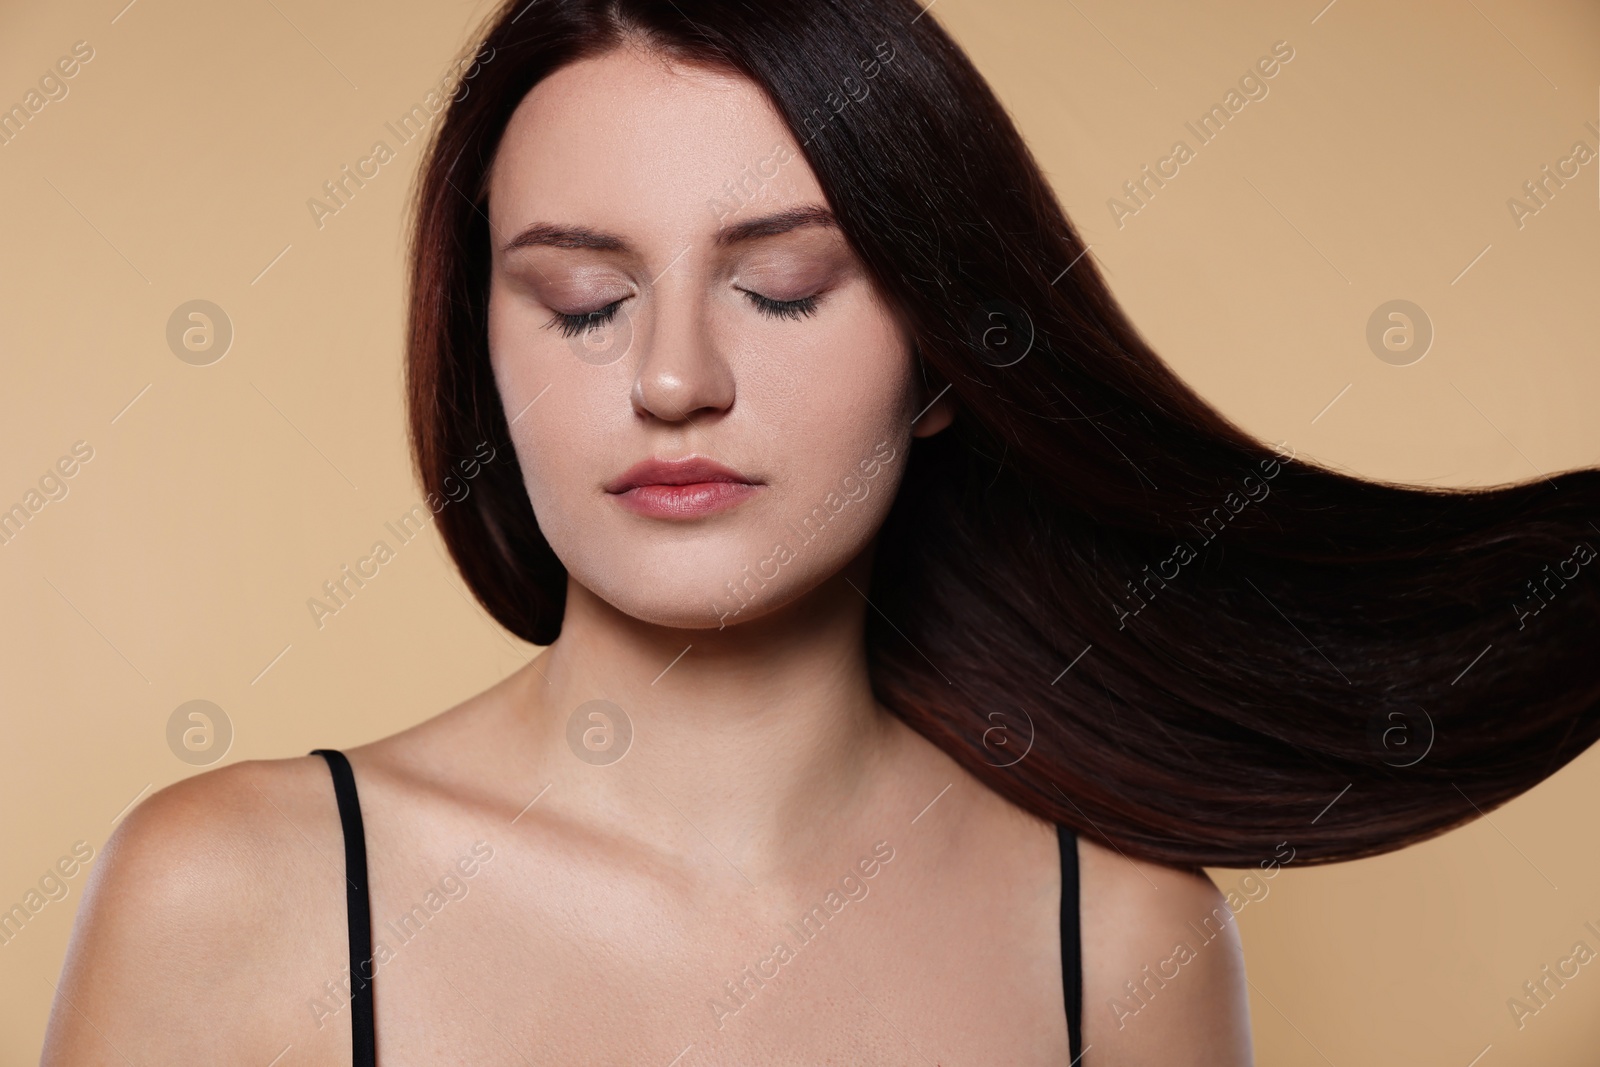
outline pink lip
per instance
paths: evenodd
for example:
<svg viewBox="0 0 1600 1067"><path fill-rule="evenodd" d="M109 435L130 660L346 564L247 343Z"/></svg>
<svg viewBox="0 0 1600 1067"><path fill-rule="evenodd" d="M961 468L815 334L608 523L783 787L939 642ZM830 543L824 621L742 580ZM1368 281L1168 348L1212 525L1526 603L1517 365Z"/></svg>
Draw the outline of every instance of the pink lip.
<svg viewBox="0 0 1600 1067"><path fill-rule="evenodd" d="M761 484L709 459L693 456L671 461L652 459L639 462L604 487L605 491L615 496L619 503L637 514L664 519L692 519L731 508L755 493Z"/></svg>

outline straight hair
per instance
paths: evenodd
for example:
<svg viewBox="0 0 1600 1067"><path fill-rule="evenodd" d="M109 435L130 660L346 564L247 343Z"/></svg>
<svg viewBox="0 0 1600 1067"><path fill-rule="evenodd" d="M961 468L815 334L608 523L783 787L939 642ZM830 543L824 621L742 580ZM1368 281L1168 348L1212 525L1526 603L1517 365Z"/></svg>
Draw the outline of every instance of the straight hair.
<svg viewBox="0 0 1600 1067"><path fill-rule="evenodd" d="M925 378L952 396L959 414L948 430L915 441L902 485L878 539L866 633L872 687L879 701L1012 803L1135 856L1179 866L1254 866L1288 842L1298 864L1344 860L1399 848L1459 825L1528 790L1588 747L1600 733L1599 578L1600 469L1571 470L1524 483L1482 488L1417 487L1353 477L1247 435L1180 380L1128 322L1002 105L962 51L915 2L895 0L512 0L488 19L474 76L437 125L418 182L411 244L407 384L413 458L424 489L438 494L460 458L511 435L489 365L486 320L489 260L486 178L512 111L538 82L561 66L631 44L752 79L789 126L854 252L910 324ZM509 631L536 645L555 640L568 576L541 533L510 445L464 502L439 514L440 534L477 599Z"/></svg>

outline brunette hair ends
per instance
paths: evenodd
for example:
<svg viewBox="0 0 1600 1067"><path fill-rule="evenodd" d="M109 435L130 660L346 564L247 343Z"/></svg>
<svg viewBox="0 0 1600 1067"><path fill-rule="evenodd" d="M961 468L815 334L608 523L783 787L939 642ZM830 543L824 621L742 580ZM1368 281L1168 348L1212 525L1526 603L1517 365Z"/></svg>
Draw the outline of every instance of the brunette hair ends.
<svg viewBox="0 0 1600 1067"><path fill-rule="evenodd" d="M534 84L561 66L633 41L752 78L786 120L854 250L911 325L926 372L948 386L960 412L950 429L917 441L877 551L866 630L874 689L882 703L1016 805L1139 857L1179 865L1253 866L1289 842L1297 863L1333 862L1396 849L1468 821L1540 783L1600 737L1600 566L1600 469L1570 470L1514 485L1467 489L1411 487L1351 477L1243 433L1175 376L1126 319L1007 114L969 60L918 3L900 0L512 0L491 18L478 46L491 55L437 125L416 191L406 380L414 460L425 491L442 494L455 463L487 439L500 448L468 498L438 514L440 533L474 594L498 621L524 640L546 645L559 633L567 577L534 518L489 364L486 325L489 247L484 181L511 113Z"/></svg>

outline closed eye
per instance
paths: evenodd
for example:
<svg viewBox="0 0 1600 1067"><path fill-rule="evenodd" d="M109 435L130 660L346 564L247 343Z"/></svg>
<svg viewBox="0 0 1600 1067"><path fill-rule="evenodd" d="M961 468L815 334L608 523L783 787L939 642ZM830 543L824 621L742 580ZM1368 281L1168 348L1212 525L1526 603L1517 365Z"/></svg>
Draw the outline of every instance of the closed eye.
<svg viewBox="0 0 1600 1067"><path fill-rule="evenodd" d="M564 336L573 337L611 321L625 298L619 299L597 310L581 313L555 313L547 325L558 329Z"/></svg>
<svg viewBox="0 0 1600 1067"><path fill-rule="evenodd" d="M817 294L793 300L776 300L749 290L739 290L745 294L760 312L772 317L798 319L815 313L821 294Z"/></svg>
<svg viewBox="0 0 1600 1067"><path fill-rule="evenodd" d="M572 337L610 322L626 298L621 298L599 309L581 313L555 313L548 325L557 329L565 336ZM798 319L815 313L821 294L816 294L792 300L777 300L749 290L741 290L760 312L773 318Z"/></svg>

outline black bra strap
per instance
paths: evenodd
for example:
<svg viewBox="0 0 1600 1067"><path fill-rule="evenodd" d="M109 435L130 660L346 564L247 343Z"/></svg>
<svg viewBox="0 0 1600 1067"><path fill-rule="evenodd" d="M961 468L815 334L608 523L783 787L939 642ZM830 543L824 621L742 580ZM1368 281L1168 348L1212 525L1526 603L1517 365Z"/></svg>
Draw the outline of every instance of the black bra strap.
<svg viewBox="0 0 1600 1067"><path fill-rule="evenodd" d="M375 1038L372 957L372 940L367 863L364 830L354 776L348 759L339 750L317 749L310 753L323 756L331 771L344 840L348 939L351 980L351 1024L354 1067L375 1067Z"/></svg>
<svg viewBox="0 0 1600 1067"><path fill-rule="evenodd" d="M1082 977L1079 898L1080 891L1076 836L1066 826L1057 824L1062 874L1060 932L1065 1002L1069 1033L1070 1065L1076 1067L1082 1056Z"/></svg>

